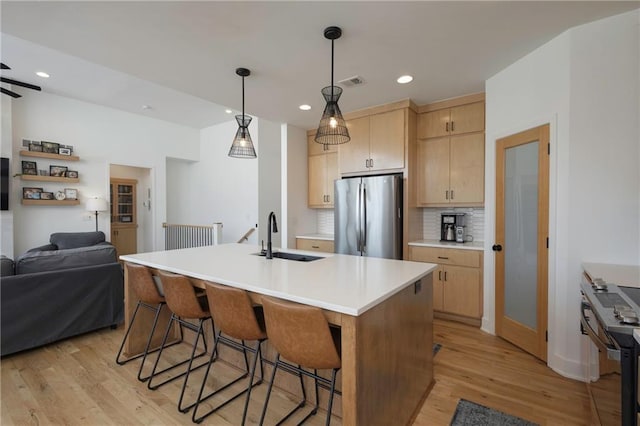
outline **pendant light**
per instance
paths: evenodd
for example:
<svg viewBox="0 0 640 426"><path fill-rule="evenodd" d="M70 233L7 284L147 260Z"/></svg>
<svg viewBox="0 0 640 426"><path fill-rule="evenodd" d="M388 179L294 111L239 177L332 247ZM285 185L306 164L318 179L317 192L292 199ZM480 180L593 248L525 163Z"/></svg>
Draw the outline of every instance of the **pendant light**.
<svg viewBox="0 0 640 426"><path fill-rule="evenodd" d="M250 70L243 68L236 68L236 74L242 77L242 115L236 115L235 117L239 126L228 154L230 157L241 158L257 158L256 153L250 136L248 127L252 119L253 118L244 114L244 78L250 75Z"/></svg>
<svg viewBox="0 0 640 426"><path fill-rule="evenodd" d="M324 29L324 36L331 41L331 86L324 87L321 92L326 101L326 105L316 133L315 142L326 145L331 145L342 144L350 141L350 136L344 119L338 105L338 101L343 91L340 87L334 86L334 41L342 36L342 32L339 27L331 26Z"/></svg>

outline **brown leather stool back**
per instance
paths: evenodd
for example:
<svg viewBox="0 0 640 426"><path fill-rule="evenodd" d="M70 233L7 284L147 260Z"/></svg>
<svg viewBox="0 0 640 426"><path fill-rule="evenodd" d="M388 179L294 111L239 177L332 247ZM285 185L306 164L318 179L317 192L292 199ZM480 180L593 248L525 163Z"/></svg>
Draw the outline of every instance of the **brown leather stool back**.
<svg viewBox="0 0 640 426"><path fill-rule="evenodd" d="M129 283L140 301L152 305L156 305L165 301L164 297L159 293L152 276L150 269L145 266L130 263L126 263Z"/></svg>
<svg viewBox="0 0 640 426"><path fill-rule="evenodd" d="M264 328L264 319L256 317L256 311L246 291L232 287L220 285L215 283L206 282L206 292L211 313L215 324L223 333L231 337L242 340L259 340L267 338ZM262 320L262 326L259 324Z"/></svg>
<svg viewBox="0 0 640 426"><path fill-rule="evenodd" d="M180 275L159 271L159 276L161 279L165 296L166 302L173 313L179 317L184 318L199 319L209 317L209 312L203 309L198 299L195 289L187 277Z"/></svg>
<svg viewBox="0 0 640 426"><path fill-rule="evenodd" d="M320 308L263 297L263 305L268 336L270 341L283 358L307 368L318 369L336 369L341 367L341 360L337 350L327 321Z"/></svg>

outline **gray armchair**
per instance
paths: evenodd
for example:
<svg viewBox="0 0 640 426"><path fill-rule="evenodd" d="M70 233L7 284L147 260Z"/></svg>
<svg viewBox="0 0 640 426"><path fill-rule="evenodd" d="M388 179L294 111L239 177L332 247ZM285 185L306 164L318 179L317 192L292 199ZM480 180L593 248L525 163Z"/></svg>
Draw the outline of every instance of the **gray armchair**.
<svg viewBox="0 0 640 426"><path fill-rule="evenodd" d="M101 232L57 233L51 235L49 244L32 249L20 256L14 263L8 258L1 259L2 273L0 284L0 308L1 342L0 351L2 356L108 326L114 326L123 321L124 307L123 270L117 259L114 246L105 241L105 235Z"/></svg>

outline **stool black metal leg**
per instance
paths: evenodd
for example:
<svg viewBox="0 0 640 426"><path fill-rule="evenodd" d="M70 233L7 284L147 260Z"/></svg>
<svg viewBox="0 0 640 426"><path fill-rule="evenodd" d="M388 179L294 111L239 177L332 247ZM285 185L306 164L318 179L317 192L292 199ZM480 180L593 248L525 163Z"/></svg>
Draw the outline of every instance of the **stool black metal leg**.
<svg viewBox="0 0 640 426"><path fill-rule="evenodd" d="M262 381L262 376L259 381L254 384L253 382L257 365L258 358L262 359L261 358L261 345L262 341L258 341L255 355L254 356L253 364L251 370L249 378L249 384L247 390L247 397L246 397L241 425L244 426L246 419L251 393L253 387L260 384Z"/></svg>
<svg viewBox="0 0 640 426"><path fill-rule="evenodd" d="M265 401L261 415L259 426L263 426L265 418L269 400L275 378L280 357L279 353L276 357L275 363L273 365L273 369L266 396Z"/></svg>
<svg viewBox="0 0 640 426"><path fill-rule="evenodd" d="M206 340L203 331L203 324L204 320L200 318L197 331L191 354L187 368L178 403L178 410L183 413L187 412L187 411L196 404L192 404L186 407L182 408L182 403L184 395L190 374L192 370L193 359L194 359L198 344L201 334L205 343L205 349L206 347ZM198 368L204 365L199 366Z"/></svg>
<svg viewBox="0 0 640 426"><path fill-rule="evenodd" d="M163 304L161 303L157 307L153 322L152 327L150 331L143 355L142 361L138 373L138 377L137 375L138 380L143 382L149 379L150 376L142 377L143 370L152 340L158 321Z"/></svg>
<svg viewBox="0 0 640 426"><path fill-rule="evenodd" d="M335 392L336 377L338 369L333 369L332 374L331 386L328 404L326 426L329 426L330 424L332 409L333 400Z"/></svg>
<svg viewBox="0 0 640 426"><path fill-rule="evenodd" d="M141 301L138 301L131 320L128 326L124 336L120 347L116 357L116 363L119 365L123 365L128 362L143 355L136 356L120 362L120 357L124 346L129 334L131 330L139 309L141 305Z"/></svg>

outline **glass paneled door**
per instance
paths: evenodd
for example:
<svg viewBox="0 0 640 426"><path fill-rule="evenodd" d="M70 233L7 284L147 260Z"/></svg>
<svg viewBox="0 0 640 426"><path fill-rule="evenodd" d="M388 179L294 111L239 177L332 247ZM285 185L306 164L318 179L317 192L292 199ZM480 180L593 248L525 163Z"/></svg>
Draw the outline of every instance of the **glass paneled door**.
<svg viewBox="0 0 640 426"><path fill-rule="evenodd" d="M546 336L547 328L548 234L549 125L545 125L497 140L496 146L496 238L494 247L496 266L496 334L546 362L547 354Z"/></svg>

